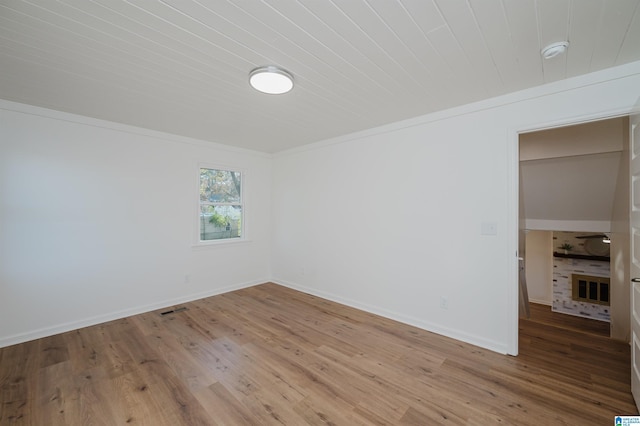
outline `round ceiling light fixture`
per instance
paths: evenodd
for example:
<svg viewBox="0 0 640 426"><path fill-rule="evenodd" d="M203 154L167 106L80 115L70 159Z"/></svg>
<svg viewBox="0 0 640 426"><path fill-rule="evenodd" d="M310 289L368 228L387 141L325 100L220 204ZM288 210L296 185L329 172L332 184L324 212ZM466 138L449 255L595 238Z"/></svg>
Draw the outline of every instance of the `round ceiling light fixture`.
<svg viewBox="0 0 640 426"><path fill-rule="evenodd" d="M289 92L293 87L293 76L287 71L275 66L264 66L252 70L249 75L249 84L255 89L261 92L269 94L283 94Z"/></svg>
<svg viewBox="0 0 640 426"><path fill-rule="evenodd" d="M541 50L541 54L544 59L550 59L563 53L568 49L569 43L566 41L559 42L553 43L547 46Z"/></svg>

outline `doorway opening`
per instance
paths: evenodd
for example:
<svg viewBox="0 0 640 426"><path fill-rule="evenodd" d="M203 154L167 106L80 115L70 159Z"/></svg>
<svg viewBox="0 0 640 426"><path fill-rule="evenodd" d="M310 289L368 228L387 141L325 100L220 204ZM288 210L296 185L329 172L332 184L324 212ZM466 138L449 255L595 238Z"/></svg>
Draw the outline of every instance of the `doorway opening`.
<svg viewBox="0 0 640 426"><path fill-rule="evenodd" d="M530 302L550 307L550 312L610 322L610 336L618 340L629 340L629 267L628 263L629 245L629 152L628 117L624 116L519 133L519 181L520 212L519 255L525 259L526 283ZM588 300L590 280L585 281L586 300L572 300L572 275L588 275L587 271L601 279L593 280L596 290L604 288L609 306ZM612 243L607 245L607 253L588 253L602 248L604 237ZM600 245L590 241L598 236ZM605 279L611 281L601 286Z"/></svg>

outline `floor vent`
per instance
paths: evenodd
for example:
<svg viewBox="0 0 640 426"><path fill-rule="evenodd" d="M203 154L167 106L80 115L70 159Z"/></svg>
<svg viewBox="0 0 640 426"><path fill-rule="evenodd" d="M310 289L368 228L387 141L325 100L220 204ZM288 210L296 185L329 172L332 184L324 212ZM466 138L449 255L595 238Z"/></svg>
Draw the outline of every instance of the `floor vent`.
<svg viewBox="0 0 640 426"><path fill-rule="evenodd" d="M181 312L187 310L187 308L185 307L181 307L179 308L178 308L166 311L160 313L161 316L163 316L175 313Z"/></svg>

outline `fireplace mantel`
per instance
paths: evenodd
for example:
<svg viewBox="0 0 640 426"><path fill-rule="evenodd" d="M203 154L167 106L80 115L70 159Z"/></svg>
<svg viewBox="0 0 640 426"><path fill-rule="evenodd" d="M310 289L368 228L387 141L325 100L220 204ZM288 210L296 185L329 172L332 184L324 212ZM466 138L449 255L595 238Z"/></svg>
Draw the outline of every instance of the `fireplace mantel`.
<svg viewBox="0 0 640 426"><path fill-rule="evenodd" d="M566 254L555 252L553 254L554 257L561 258L579 259L583 260L602 261L610 262L610 257L606 256L582 255L584 254Z"/></svg>

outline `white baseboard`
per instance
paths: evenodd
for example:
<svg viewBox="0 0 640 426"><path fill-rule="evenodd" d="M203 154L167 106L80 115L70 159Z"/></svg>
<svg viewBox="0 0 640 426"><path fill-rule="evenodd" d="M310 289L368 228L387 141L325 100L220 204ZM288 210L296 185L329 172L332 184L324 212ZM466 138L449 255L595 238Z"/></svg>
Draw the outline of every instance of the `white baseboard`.
<svg viewBox="0 0 640 426"><path fill-rule="evenodd" d="M552 306L552 302L550 301L535 299L533 298L529 298L529 302L548 306Z"/></svg>
<svg viewBox="0 0 640 426"><path fill-rule="evenodd" d="M388 310L383 308L366 304L329 293L310 288L284 280L273 278L271 282L296 290L303 292L364 311L371 313L428 331L437 334L474 345L503 354L508 354L508 346L506 342L502 343L488 339L480 338L462 331L443 326L443 325L429 322Z"/></svg>
<svg viewBox="0 0 640 426"><path fill-rule="evenodd" d="M191 294L176 298L105 314L82 319L77 321L73 321L18 334L0 338L0 348L62 333L119 319L176 305L241 289L264 283L270 281L267 279L255 281L246 282L202 292Z"/></svg>
<svg viewBox="0 0 640 426"><path fill-rule="evenodd" d="M62 333L115 320L188 302L262 284L268 282L272 282L299 291L307 293L367 312L420 328L424 330L448 337L504 354L508 353L507 344L488 339L484 339L467 333L438 324L425 321L376 306L370 305L329 293L321 291L283 280L275 279L260 280L242 283L154 303L75 321L69 322L14 335L0 338L0 348ZM539 303L535 301L530 302Z"/></svg>

